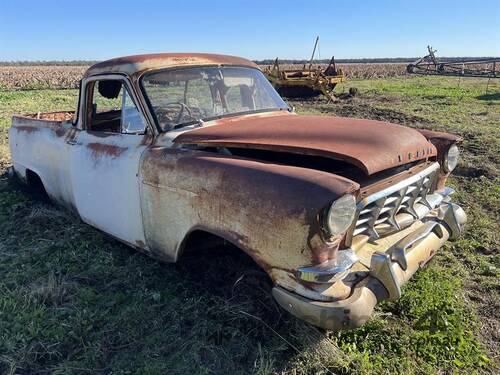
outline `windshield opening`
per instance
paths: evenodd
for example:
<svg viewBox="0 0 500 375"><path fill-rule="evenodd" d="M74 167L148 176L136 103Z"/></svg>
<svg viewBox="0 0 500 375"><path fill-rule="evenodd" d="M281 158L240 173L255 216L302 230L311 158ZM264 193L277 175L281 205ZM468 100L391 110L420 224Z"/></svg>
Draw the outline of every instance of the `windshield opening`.
<svg viewBox="0 0 500 375"><path fill-rule="evenodd" d="M142 85L162 132L199 122L239 114L287 109L288 107L264 76L258 69L243 67L203 67L172 69L149 73L142 78Z"/></svg>

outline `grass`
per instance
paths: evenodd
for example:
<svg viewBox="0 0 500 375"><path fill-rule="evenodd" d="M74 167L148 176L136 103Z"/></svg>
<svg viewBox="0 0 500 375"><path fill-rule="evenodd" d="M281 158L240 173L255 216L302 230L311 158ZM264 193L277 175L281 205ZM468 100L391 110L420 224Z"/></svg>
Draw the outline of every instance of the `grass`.
<svg viewBox="0 0 500 375"><path fill-rule="evenodd" d="M410 125L455 132L464 136L463 157L450 184L457 188L456 198L469 214L468 232L457 242L448 244L427 268L419 272L405 288L400 301L381 303L372 319L359 330L337 333L320 331L284 313L276 312L265 295L256 290L238 297L231 292L232 283L243 270L254 267L250 261L230 248L222 248L187 257L178 264L161 264L140 254L86 225L64 210L34 198L4 175L0 181L0 373L139 373L144 374L167 373L297 373L301 374L324 373L484 373L497 371L498 298L499 166L498 162L500 102L495 96L484 99L485 80L462 80L458 88L458 79L418 77L349 81L340 91L356 85L361 95L353 100L327 104L324 100L293 102L299 112L348 115L385 119ZM77 90L42 90L21 92L0 92L1 155L4 166L8 164L6 133L12 113L71 109L76 105ZM490 93L499 92L500 85L490 84Z"/></svg>

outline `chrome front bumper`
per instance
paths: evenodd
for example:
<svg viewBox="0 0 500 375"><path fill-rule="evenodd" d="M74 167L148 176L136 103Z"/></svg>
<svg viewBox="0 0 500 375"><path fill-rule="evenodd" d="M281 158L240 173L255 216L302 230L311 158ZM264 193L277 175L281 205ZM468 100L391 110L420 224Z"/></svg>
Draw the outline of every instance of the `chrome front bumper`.
<svg viewBox="0 0 500 375"><path fill-rule="evenodd" d="M427 216L420 221L418 227L396 242L383 252L377 250L371 254L368 275L354 286L349 297L345 299L332 302L311 300L276 285L273 289L273 294L278 303L286 310L299 318L324 329L337 330L352 329L358 327L367 321L371 315L376 304L381 301L388 299L392 300L397 299L401 296L401 288L412 276L418 269L423 268L441 246L448 240L454 240L459 237L466 222L466 215L461 207L444 199L442 203L433 211L432 215ZM344 258L344 262L336 263L336 268L328 269L323 266L316 269L302 269L298 276L303 279L309 277L312 282L323 282L327 280L335 282L346 274L356 259L351 255Z"/></svg>

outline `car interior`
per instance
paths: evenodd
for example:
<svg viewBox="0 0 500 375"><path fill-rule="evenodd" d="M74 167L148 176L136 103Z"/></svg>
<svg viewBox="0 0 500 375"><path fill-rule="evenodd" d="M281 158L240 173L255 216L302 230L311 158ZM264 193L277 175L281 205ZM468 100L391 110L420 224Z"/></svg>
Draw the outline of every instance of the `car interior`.
<svg viewBox="0 0 500 375"><path fill-rule="evenodd" d="M104 132L121 133L121 108L122 104L120 99L123 83L118 80L105 80L95 82L93 89L92 102L89 115L89 130Z"/></svg>

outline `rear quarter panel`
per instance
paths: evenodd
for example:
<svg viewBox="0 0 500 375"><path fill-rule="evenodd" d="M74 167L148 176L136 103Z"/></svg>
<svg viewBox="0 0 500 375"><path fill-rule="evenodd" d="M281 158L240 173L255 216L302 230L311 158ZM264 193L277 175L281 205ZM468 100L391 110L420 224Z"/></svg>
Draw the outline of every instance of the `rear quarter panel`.
<svg viewBox="0 0 500 375"><path fill-rule="evenodd" d="M69 151L66 141L74 137L75 131L71 122L48 121L19 116L14 116L12 126L9 131L9 143L14 170L21 179L26 180L26 173L28 169L36 173L42 181L45 189L49 196L56 201L73 209L73 198L69 174Z"/></svg>

